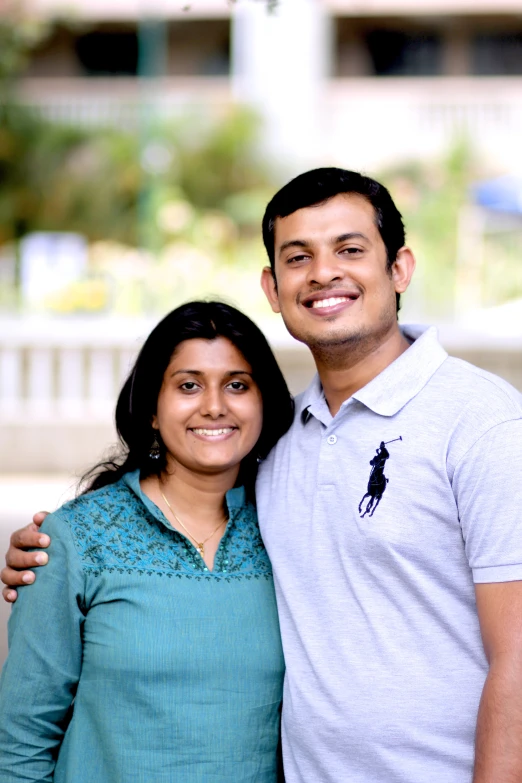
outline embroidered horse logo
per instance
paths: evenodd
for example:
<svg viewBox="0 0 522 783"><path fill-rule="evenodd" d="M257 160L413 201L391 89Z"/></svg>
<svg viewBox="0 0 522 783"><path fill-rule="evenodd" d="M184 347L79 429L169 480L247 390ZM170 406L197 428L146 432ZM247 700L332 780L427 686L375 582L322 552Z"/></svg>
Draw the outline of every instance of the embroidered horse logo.
<svg viewBox="0 0 522 783"><path fill-rule="evenodd" d="M367 487L367 490L360 503L358 508L361 519L368 513L371 518L379 504L389 480L384 474L384 470L385 464L390 455L386 448L387 444L402 440L402 435L398 438L387 442L381 442L376 454L369 463L372 467ZM363 513L361 513L365 498L369 498Z"/></svg>

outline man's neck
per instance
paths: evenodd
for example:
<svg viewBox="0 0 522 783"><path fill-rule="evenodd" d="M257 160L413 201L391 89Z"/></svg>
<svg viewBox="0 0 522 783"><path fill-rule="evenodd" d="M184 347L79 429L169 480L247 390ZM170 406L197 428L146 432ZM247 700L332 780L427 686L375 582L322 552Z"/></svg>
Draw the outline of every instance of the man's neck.
<svg viewBox="0 0 522 783"><path fill-rule="evenodd" d="M330 354L328 357L314 351L314 357L325 397L331 414L335 416L344 401L348 399L356 392L365 386L408 349L410 344L399 329L396 323L385 336L376 343L364 340L352 348L345 348L342 354L335 362Z"/></svg>

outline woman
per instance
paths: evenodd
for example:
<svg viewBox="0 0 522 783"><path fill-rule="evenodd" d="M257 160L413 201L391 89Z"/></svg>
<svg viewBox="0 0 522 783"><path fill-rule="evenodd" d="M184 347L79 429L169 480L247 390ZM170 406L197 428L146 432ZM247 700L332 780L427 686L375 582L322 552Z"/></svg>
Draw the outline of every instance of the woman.
<svg viewBox="0 0 522 783"><path fill-rule="evenodd" d="M87 491L47 518L42 529L51 537L49 565L39 573L37 589L22 590L9 622L10 650L0 686L0 780L99 783L275 782L283 665L270 565L261 540L252 503L257 465L291 423L292 401L280 370L262 333L245 315L225 304L194 302L174 310L151 332L117 401L116 424L124 448L120 458L91 470Z"/></svg>

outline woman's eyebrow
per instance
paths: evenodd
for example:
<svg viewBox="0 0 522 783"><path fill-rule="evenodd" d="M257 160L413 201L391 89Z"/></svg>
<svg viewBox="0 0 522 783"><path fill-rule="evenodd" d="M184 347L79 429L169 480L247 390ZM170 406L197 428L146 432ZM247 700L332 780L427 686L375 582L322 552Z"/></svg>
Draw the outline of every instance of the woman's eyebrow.
<svg viewBox="0 0 522 783"><path fill-rule="evenodd" d="M179 369L171 373L171 377L172 377L178 374L188 374L192 375L201 376L205 374L204 371L192 369ZM238 369L236 370L232 370L225 373L226 376L243 375L248 375L253 377L253 373L245 369Z"/></svg>

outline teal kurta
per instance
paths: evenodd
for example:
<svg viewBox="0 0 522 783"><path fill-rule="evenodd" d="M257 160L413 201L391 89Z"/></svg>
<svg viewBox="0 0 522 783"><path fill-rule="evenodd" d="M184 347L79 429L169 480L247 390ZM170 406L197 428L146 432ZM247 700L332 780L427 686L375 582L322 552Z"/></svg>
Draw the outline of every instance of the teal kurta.
<svg viewBox="0 0 522 783"><path fill-rule="evenodd" d="M29 781L69 783L275 783L280 708L284 668L270 563L260 537L254 507L246 502L243 488L227 492L229 523L218 550L213 571L209 571L191 543L171 527L162 513L140 490L138 472L127 474L117 483L69 502L46 519L43 528L51 537L49 565L38 571L36 587L22 588L9 622L10 652L2 674L0 693L0 782Z"/></svg>

